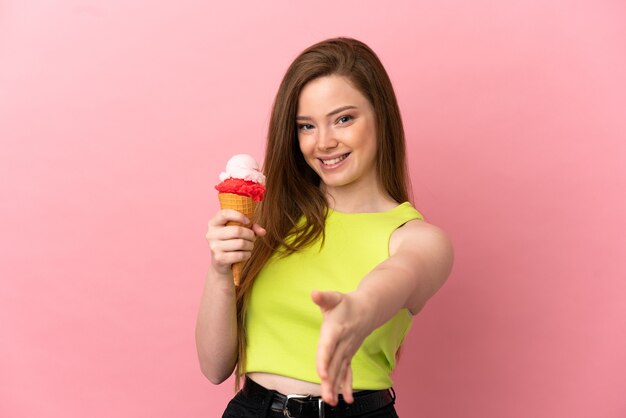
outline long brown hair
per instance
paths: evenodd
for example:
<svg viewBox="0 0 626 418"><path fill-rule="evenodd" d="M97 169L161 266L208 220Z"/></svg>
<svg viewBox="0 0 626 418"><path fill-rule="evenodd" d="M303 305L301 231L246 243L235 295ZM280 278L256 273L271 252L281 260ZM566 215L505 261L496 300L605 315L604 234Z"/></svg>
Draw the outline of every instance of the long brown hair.
<svg viewBox="0 0 626 418"><path fill-rule="evenodd" d="M281 83L274 101L270 121L263 169L267 177L265 199L258 207L255 221L267 230L266 236L256 241L251 257L244 268L240 285L236 291L238 340L238 356L235 387L238 391L245 369L246 338L245 329L246 307L254 279L271 256L278 251L280 256L285 256L314 242L319 238L324 239L324 223L328 208L326 200L320 189L320 178L306 163L299 148L295 120L300 92L307 83L316 78L332 75L344 76L368 99L374 110L377 130L377 176L381 185L391 198L398 202L409 201L405 150L405 138L398 104L390 79L376 54L364 43L350 38L340 37L319 42L303 51L289 67ZM292 238L289 243L284 240L289 234ZM298 223L302 217L304 222Z"/></svg>

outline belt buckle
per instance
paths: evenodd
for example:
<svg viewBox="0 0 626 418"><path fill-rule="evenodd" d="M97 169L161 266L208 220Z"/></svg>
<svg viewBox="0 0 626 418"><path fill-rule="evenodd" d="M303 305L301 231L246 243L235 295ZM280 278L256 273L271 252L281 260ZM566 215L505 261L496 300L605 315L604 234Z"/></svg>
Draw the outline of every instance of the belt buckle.
<svg viewBox="0 0 626 418"><path fill-rule="evenodd" d="M286 398L287 398L283 407L283 415L288 418L296 418L291 415L288 409L289 400L291 399L295 399L308 398L311 396L309 395L288 394L287 393Z"/></svg>

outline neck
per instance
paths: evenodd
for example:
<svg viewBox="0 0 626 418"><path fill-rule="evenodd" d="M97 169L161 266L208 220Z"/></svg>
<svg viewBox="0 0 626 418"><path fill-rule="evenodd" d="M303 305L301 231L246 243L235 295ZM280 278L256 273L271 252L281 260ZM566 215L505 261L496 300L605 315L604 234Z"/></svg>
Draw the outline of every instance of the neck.
<svg viewBox="0 0 626 418"><path fill-rule="evenodd" d="M322 185L322 190L326 197L329 208L338 212L351 213L380 212L392 209L400 203L393 200L379 184L376 182L371 182L367 185L361 184L354 184L335 188Z"/></svg>

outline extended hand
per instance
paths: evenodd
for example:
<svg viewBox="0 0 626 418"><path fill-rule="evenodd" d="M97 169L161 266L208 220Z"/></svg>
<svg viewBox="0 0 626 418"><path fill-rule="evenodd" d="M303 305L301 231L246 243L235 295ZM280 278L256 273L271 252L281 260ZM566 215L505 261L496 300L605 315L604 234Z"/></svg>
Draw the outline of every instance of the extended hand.
<svg viewBox="0 0 626 418"><path fill-rule="evenodd" d="M351 359L371 330L369 325L371 321L368 314L368 310L362 301L354 297L354 293L327 292L313 291L311 295L312 300L320 307L323 317L317 354L317 372L321 380L321 393L324 401L334 406L338 403L338 393L340 388L346 402L353 403Z"/></svg>

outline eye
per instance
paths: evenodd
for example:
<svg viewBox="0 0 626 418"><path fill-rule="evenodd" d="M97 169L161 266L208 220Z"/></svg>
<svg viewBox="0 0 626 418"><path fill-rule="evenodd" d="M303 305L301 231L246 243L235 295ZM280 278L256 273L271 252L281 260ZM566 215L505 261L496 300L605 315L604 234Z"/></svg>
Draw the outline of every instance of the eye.
<svg viewBox="0 0 626 418"><path fill-rule="evenodd" d="M298 124L297 127L299 131L307 131L313 129L313 125L309 124Z"/></svg>
<svg viewBox="0 0 626 418"><path fill-rule="evenodd" d="M337 121L337 123L342 124L344 124L352 120L353 119L352 116L348 115L343 115L345 116L341 116Z"/></svg>

